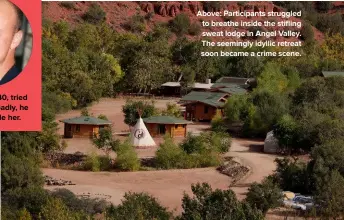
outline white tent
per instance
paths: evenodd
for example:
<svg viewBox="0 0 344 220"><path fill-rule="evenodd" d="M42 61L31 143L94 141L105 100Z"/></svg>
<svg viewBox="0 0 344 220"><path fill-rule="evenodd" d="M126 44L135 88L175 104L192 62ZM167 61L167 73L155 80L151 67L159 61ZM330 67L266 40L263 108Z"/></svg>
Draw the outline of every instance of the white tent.
<svg viewBox="0 0 344 220"><path fill-rule="evenodd" d="M273 131L271 131L267 133L266 138L264 142L264 152L269 153L276 153L280 150L279 149L278 139L274 137Z"/></svg>
<svg viewBox="0 0 344 220"><path fill-rule="evenodd" d="M140 117L131 132L131 143L136 147L143 147L156 146L156 145L153 139L149 133L141 117Z"/></svg>

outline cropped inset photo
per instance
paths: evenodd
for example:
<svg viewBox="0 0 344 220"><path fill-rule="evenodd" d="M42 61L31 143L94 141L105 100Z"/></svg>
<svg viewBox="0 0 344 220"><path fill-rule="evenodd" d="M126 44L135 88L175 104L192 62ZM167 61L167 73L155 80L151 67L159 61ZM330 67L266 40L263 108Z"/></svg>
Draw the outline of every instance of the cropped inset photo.
<svg viewBox="0 0 344 220"><path fill-rule="evenodd" d="M26 65L30 57L32 48L32 35L31 28L27 19L23 12L14 4L8 0L0 0L0 68L0 85L8 83L18 77Z"/></svg>

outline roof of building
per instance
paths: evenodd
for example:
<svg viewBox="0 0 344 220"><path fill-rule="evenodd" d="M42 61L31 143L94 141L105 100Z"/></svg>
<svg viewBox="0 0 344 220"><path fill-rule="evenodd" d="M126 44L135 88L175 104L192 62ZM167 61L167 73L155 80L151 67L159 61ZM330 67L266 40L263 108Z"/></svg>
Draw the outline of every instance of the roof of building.
<svg viewBox="0 0 344 220"><path fill-rule="evenodd" d="M187 124L192 123L192 122L182 119L170 116L152 116L148 118L143 118L143 121L146 123L165 124Z"/></svg>
<svg viewBox="0 0 344 220"><path fill-rule="evenodd" d="M219 101L222 98L228 95L227 93L219 92L199 92L193 91L181 98L181 101L194 101L203 103L212 106L217 107L221 107L225 104L223 102Z"/></svg>
<svg viewBox="0 0 344 220"><path fill-rule="evenodd" d="M71 124L76 124L93 125L108 125L113 124L109 121L105 120L89 116L78 116L80 117L76 117L62 120L59 120L64 123Z"/></svg>
<svg viewBox="0 0 344 220"><path fill-rule="evenodd" d="M214 83L194 83L192 87L198 89L210 89L213 84Z"/></svg>
<svg viewBox="0 0 344 220"><path fill-rule="evenodd" d="M213 84L214 83L196 83L198 82L194 83L191 87L190 85L191 88L202 89L210 89ZM160 86L169 87L181 87L180 82L167 82L163 84Z"/></svg>
<svg viewBox="0 0 344 220"><path fill-rule="evenodd" d="M338 71L322 71L322 75L325 77L338 76L343 76L344 78L344 72Z"/></svg>
<svg viewBox="0 0 344 220"><path fill-rule="evenodd" d="M247 93L247 90L241 86L235 85L231 85L231 86L215 88L212 89L216 89L214 90L222 92L224 93L233 94L243 94Z"/></svg>
<svg viewBox="0 0 344 220"><path fill-rule="evenodd" d="M219 83L223 83L238 84L247 84L247 83L250 79L250 78L234 77L222 77L220 78L215 82Z"/></svg>
<svg viewBox="0 0 344 220"><path fill-rule="evenodd" d="M171 87L180 87L180 82L167 82L163 84L160 86Z"/></svg>
<svg viewBox="0 0 344 220"><path fill-rule="evenodd" d="M243 88L247 88L251 85L247 84L254 79L249 78L233 77L222 77L216 81L212 86L211 88L228 87L236 86L240 86Z"/></svg>

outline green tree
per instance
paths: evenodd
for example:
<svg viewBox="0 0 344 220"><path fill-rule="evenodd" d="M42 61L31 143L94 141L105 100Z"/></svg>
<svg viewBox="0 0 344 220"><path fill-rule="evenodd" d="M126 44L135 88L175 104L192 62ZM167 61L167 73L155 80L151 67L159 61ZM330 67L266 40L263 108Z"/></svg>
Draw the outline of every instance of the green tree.
<svg viewBox="0 0 344 220"><path fill-rule="evenodd" d="M229 219L233 220L238 219L238 220L247 219L264 219L263 213L255 208L251 208L247 203L238 201L233 191L229 189L227 190L219 190L221 189L212 190L209 184L205 183L192 184L191 188L194 196L191 197L185 193L182 200L183 204L182 203L183 210L182 215L177 218L181 220L188 219Z"/></svg>
<svg viewBox="0 0 344 220"><path fill-rule="evenodd" d="M176 33L177 36L181 36L185 35L188 31L190 27L190 17L183 13L179 14L170 22L170 24L171 30L175 33Z"/></svg>
<svg viewBox="0 0 344 220"><path fill-rule="evenodd" d="M105 12L101 7L100 5L96 3L92 3L87 10L83 17L84 20L90 23L94 24L98 24L104 21L105 21L106 17L106 13Z"/></svg>
<svg viewBox="0 0 344 220"><path fill-rule="evenodd" d="M75 213L71 212L65 204L59 199L53 199L53 198L48 200L47 204L42 208L42 210L39 215L39 219L44 220L79 220L83 219L84 216L80 213Z"/></svg>
<svg viewBox="0 0 344 220"><path fill-rule="evenodd" d="M177 145L169 135L165 135L167 136L164 136L164 142L160 144L159 148L156 152L155 157L156 166L159 168L167 169L178 168L185 168L186 157L185 153L181 148L181 147Z"/></svg>
<svg viewBox="0 0 344 220"><path fill-rule="evenodd" d="M126 141L120 144L119 145L116 150L117 157L115 162L117 167L122 170L127 171L135 171L139 170L140 166L140 161L134 148L135 147L130 144L129 140L126 140Z"/></svg>
<svg viewBox="0 0 344 220"><path fill-rule="evenodd" d="M297 137L297 132L298 132L297 128L297 124L293 117L289 115L283 115L279 121L276 124L273 129L274 135L278 140L281 147L285 147L286 149L291 150L292 147L296 147L294 145L296 141Z"/></svg>
<svg viewBox="0 0 344 220"><path fill-rule="evenodd" d="M245 118L244 113L247 108L248 110L248 95L239 95L235 94L233 95L227 99L224 109L224 113L226 118L229 122L233 122L244 121Z"/></svg>
<svg viewBox="0 0 344 220"><path fill-rule="evenodd" d="M268 178L267 178L261 183L254 183L249 187L248 192L246 196L246 199L247 203L251 205L251 207L255 207L260 210L265 214L269 209L278 207L282 205L281 200L282 202L282 190L273 181Z"/></svg>
<svg viewBox="0 0 344 220"><path fill-rule="evenodd" d="M243 114L245 119L244 121L243 130L244 134L250 136L265 136L267 132L271 130L278 120L285 114L289 111L289 102L287 98L283 95L279 95L275 93L265 90L256 90L251 94L250 101L251 102L245 110Z"/></svg>
<svg viewBox="0 0 344 220"><path fill-rule="evenodd" d="M129 192L124 195L124 199L121 205L117 206L111 206L106 213L108 219L118 220L127 219L137 220L150 219L155 219L168 220L172 218L172 215L165 207L161 206L155 198L145 193L133 193Z"/></svg>
<svg viewBox="0 0 344 220"><path fill-rule="evenodd" d="M152 103L140 101L131 101L127 100L125 105L123 106L122 110L124 114L125 119L124 120L125 123L130 126L134 126L136 123L139 117L139 115L138 111L140 110L143 112L142 113L141 117L144 118L156 115L158 112L156 108L155 107L153 101Z"/></svg>
<svg viewBox="0 0 344 220"><path fill-rule="evenodd" d="M281 72L280 67L278 64L272 63L268 63L264 68L262 73L258 76L257 81L258 84L257 89L262 90L267 90L274 93L280 93L286 90L286 89L288 85L288 80L286 76Z"/></svg>
<svg viewBox="0 0 344 220"><path fill-rule="evenodd" d="M109 158L110 151L116 149L116 148L119 144L119 140L115 140L113 137L112 131L111 127L106 127L100 129L98 134L93 136L92 141L95 146L100 149L104 151Z"/></svg>
<svg viewBox="0 0 344 220"><path fill-rule="evenodd" d="M317 189L315 199L315 204L321 206L321 209L317 209L317 212L326 219L336 219L344 217L344 197L342 196L344 192L343 190L344 180L343 176L336 170L332 170L328 175L326 179L321 186Z"/></svg>
<svg viewBox="0 0 344 220"><path fill-rule="evenodd" d="M330 139L325 143L321 145L316 146L312 149L311 154L313 160L314 166L314 171L317 175L319 177L324 177L332 171L330 170L337 170L343 177L344 175L344 162L342 159L344 156L344 141L341 137L341 139Z"/></svg>
<svg viewBox="0 0 344 220"><path fill-rule="evenodd" d="M311 171L311 166L307 166L307 164L294 159L293 160L286 158L281 159L276 159L277 167L274 177L278 183L281 189L288 191L297 192L303 194L308 194L312 193L315 189L315 181Z"/></svg>
<svg viewBox="0 0 344 220"><path fill-rule="evenodd" d="M169 116L178 117L176 118L181 118L181 113L180 108L177 104L173 103L167 103L166 105L166 109L162 111L162 115Z"/></svg>
<svg viewBox="0 0 344 220"><path fill-rule="evenodd" d="M211 123L211 127L212 131L219 132L225 132L227 129L224 119L222 116L222 114L218 111L217 111L215 116L212 118Z"/></svg>

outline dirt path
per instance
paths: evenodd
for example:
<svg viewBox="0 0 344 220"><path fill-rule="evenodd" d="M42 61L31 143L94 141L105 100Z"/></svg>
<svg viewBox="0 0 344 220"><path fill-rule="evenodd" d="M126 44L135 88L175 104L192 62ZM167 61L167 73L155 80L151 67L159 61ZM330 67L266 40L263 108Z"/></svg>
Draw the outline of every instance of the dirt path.
<svg viewBox="0 0 344 220"><path fill-rule="evenodd" d="M107 199L115 204L119 204L125 192L131 191L136 192L146 192L157 198L161 204L178 213L181 211L181 200L184 192L191 193L191 184L199 182L207 182L214 188L227 189L230 183L230 178L217 172L214 168L205 168L203 169L199 169L152 171L128 172L97 172L87 172L53 169L43 169L43 174L59 179L70 180L77 185L65 186L61 186L62 188L66 188L78 195L88 195ZM47 189L61 188L59 186L46 186Z"/></svg>
<svg viewBox="0 0 344 220"><path fill-rule="evenodd" d="M276 155L266 154L262 152L264 142L259 140L233 139L231 148L229 153L225 155L236 157L243 164L250 167L251 169L250 173L247 176L232 187L231 188L237 195L239 199L244 199L248 187L254 182L261 182L264 178L270 174L276 169L276 165L274 162Z"/></svg>
<svg viewBox="0 0 344 220"><path fill-rule="evenodd" d="M214 188L227 189L231 181L230 178L217 172L214 168L205 168L203 169L173 170L155 171L127 172L97 172L99 173L52 169L43 169L43 174L59 179L70 180L77 184L72 186L64 186L78 195L88 194L94 197L99 197L107 199L115 204L119 204L125 192L131 191L138 192L147 192L157 198L163 205L168 207L171 210L175 210L178 214L181 210L181 201L183 192L191 193L190 187L192 183L203 182L207 182ZM260 181L266 176L270 174L275 168L274 160L276 156L263 154L259 152L261 141L251 141L239 139L233 139L231 151L227 155L239 158L242 163L251 167L251 173L234 187L231 188L237 195L239 199L243 199L249 185L255 181ZM156 149L145 149L141 154L148 156L154 155ZM59 188L58 186L46 187L49 189Z"/></svg>

